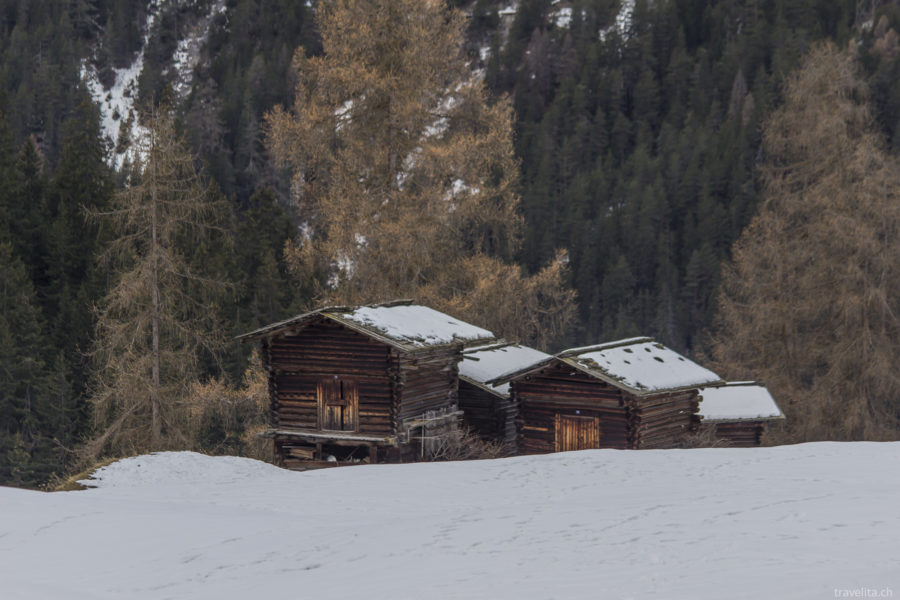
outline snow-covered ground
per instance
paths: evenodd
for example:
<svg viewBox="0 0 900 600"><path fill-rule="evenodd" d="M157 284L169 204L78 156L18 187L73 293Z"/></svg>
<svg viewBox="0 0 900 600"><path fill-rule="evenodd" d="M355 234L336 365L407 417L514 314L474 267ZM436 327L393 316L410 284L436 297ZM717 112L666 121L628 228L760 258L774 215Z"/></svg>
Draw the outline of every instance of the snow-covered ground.
<svg viewBox="0 0 900 600"><path fill-rule="evenodd" d="M900 443L819 443L775 448L648 451L591 451L480 462L357 467L295 473L248 460L172 452L124 460L100 471L96 490L49 494L0 487L0 598L11 599L357 598L376 599L511 598L820 599L900 592Z"/></svg>

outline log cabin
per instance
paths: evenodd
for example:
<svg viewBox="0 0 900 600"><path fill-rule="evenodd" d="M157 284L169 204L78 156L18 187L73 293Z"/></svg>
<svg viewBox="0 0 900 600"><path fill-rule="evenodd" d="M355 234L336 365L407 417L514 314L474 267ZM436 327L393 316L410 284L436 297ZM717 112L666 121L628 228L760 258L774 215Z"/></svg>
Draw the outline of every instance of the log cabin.
<svg viewBox="0 0 900 600"><path fill-rule="evenodd" d="M700 388L700 401L698 414L701 419L701 432L708 431L731 447L747 447L760 446L767 427L774 422L783 421L785 417L766 387L756 382L731 382L723 385Z"/></svg>
<svg viewBox="0 0 900 600"><path fill-rule="evenodd" d="M633 338L599 345L568 350L521 370L490 380L490 384L510 383L512 397L518 408L518 454L533 454L597 448L635 449L676 447L686 434L697 429L698 387L722 382L719 376L649 338Z"/></svg>
<svg viewBox="0 0 900 600"><path fill-rule="evenodd" d="M551 355L523 345L505 342L470 348L464 351L462 361L459 366L459 406L463 413L464 424L473 432L486 441L502 443L514 453L516 437L516 407L510 394L509 383L493 385L486 382L512 372L516 372L548 359Z"/></svg>
<svg viewBox="0 0 900 600"><path fill-rule="evenodd" d="M493 333L432 309L405 301L379 305L321 308L240 336L241 339L261 342L263 362L268 371L270 398L270 428L267 434L273 439L274 463L291 469L339 463L405 462L427 452L441 437L456 430L461 414L458 407L458 365L464 348L470 344L482 345L495 339Z"/></svg>

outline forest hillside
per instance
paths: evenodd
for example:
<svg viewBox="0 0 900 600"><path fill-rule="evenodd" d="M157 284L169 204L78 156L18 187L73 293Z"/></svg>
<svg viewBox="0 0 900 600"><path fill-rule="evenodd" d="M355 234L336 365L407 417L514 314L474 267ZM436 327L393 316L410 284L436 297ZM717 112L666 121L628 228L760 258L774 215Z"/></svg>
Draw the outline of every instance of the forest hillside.
<svg viewBox="0 0 900 600"><path fill-rule="evenodd" d="M750 267L731 264L735 245L772 195L796 190L776 176L800 151L766 138L766 124L791 122L788 86L809 63L810 49L827 47L849 59L844 97L865 112L857 118L846 105L822 102L822 110L850 111L849 145L864 132L886 173L895 170L900 139L900 4L885 0L449 0L440 7L460 10L442 34L458 54L431 85L426 113L404 112L421 138L381 137L430 158L414 164L356 152L353 164L322 152L377 135L358 118L311 158L277 137L304 106L330 119L361 108L345 100L360 80L327 71L329 53L339 51L320 28L322 7L347 3L277 0L0 0L0 349L0 482L36 486L74 466L80 447L132 413L123 395L110 396L116 331L149 315L166 341L165 323L205 323L190 343L183 337L168 358L173 370L157 373L137 355L128 359L178 398L209 398L226 389L241 399L227 416L204 404L170 418L171 443L211 452L248 453L246 425L262 419L247 348L232 337L328 300L374 301L409 292L473 320L496 319L497 331L548 351L635 335L649 335L682 352L714 358L726 376L765 378L768 372L720 344L728 315L745 320L739 311L718 311L722 275ZM803 355L802 344L835 344L835 339L799 335L849 323L843 334L861 342L840 351L861 361L816 359L782 376L788 416L806 416L806 405L837 385L846 369L890 370L897 347L897 276L890 243L855 255L883 260L859 321L811 316L796 329L771 332L766 345ZM445 229L410 211L397 221L421 237L402 240L390 229L366 235L362 204L327 204L360 182L334 166L384 166L385 201L450 196L460 209ZM849 390L861 398L850 421L785 431L783 439L897 437L897 375L867 375ZM140 241L144 230L116 214L148 214L147 198L180 178L192 181L190 216L168 231L165 248ZM190 291L180 303L165 305L165 288L140 288L141 261L164 252L190 276ZM343 260L354 252L374 257L377 244L381 257L427 255L427 268L405 265L412 279L373 286L380 263ZM878 242L896 240L892 212L871 229L836 227ZM169 182L147 167L176 157L182 175ZM504 317L513 313L504 287L518 290L529 319ZM333 89L311 103L297 102L311 82ZM866 337L870 311L879 316L877 336ZM737 259L753 254L753 242L743 240ZM491 156L490 168L465 158ZM380 122L373 102L368 126ZM790 364L774 352L768 364Z"/></svg>

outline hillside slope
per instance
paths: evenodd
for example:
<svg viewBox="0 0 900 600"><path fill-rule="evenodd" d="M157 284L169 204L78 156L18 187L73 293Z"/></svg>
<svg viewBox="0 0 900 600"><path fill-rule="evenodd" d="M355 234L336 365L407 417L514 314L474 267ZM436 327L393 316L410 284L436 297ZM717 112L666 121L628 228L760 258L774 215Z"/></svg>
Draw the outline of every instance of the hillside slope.
<svg viewBox="0 0 900 600"><path fill-rule="evenodd" d="M777 448L623 452L593 451L477 462L366 467L295 473L245 459L169 453L126 459L100 471L93 490L50 494L0 487L0 577L6 598L262 598L271 597L370 598L832 598L837 590L898 588L900 517L896 509L900 444L820 443Z"/></svg>

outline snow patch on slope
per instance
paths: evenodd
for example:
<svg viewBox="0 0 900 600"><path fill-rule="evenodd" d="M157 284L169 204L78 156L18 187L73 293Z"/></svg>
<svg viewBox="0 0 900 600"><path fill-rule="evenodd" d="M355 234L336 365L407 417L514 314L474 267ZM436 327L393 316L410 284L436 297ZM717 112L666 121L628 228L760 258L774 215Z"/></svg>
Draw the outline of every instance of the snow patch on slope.
<svg viewBox="0 0 900 600"><path fill-rule="evenodd" d="M553 9L550 15L551 20L556 27L563 28L568 28L570 25L572 20L573 10L571 6L565 5L560 5L559 0L554 0L553 5Z"/></svg>
<svg viewBox="0 0 900 600"><path fill-rule="evenodd" d="M180 0L149 0L142 47L132 64L122 69L114 69L115 77L113 85L108 89L103 88L95 67L87 62L82 65L81 76L91 96L100 107L102 134L112 149L111 162L116 169L121 169L127 157L133 163L136 156L144 157L140 147L148 132L139 122L139 116L135 110L135 103L138 93L138 80L144 67L144 54L153 26L160 11L171 4L177 4ZM174 54L172 68L175 72L174 90L179 99L184 99L190 92L193 79L193 71L199 61L200 51L215 17L226 12L226 0L215 0L211 5L209 13L202 17L198 22L178 44ZM131 127L123 132L122 125L131 116ZM128 150L123 149L128 141L132 142ZM116 151L122 141L122 152ZM124 134L127 138L120 141L120 134Z"/></svg>
<svg viewBox="0 0 900 600"><path fill-rule="evenodd" d="M599 37L603 42L615 30L618 34L619 38L623 39L627 39L630 35L633 18L633 13L635 6L635 0L621 0L620 9L616 17L613 25L600 31Z"/></svg>
<svg viewBox="0 0 900 600"><path fill-rule="evenodd" d="M101 115L101 132L112 149L111 162L117 170L121 168L127 158L134 161L139 143L148 133L145 127L141 126L134 105L138 91L138 79L143 69L145 48L158 10L158 0L150 0L147 9L147 19L145 23L143 43L140 51L132 64L126 68L114 69L115 77L114 84L107 91L101 83L95 67L86 62L82 64L81 75L93 100L99 104ZM130 151L116 152L120 134L126 135L132 142ZM123 132L121 124L131 116L131 128Z"/></svg>
<svg viewBox="0 0 900 600"><path fill-rule="evenodd" d="M143 68L143 51L133 64L126 68L115 70L115 82L109 90L105 90L100 82L95 68L91 65L82 65L81 76L92 98L100 106L101 118L101 132L107 143L112 149L112 160L116 169L120 169L128 153L117 153L116 148L121 132L133 140L139 140L148 132L139 123L134 108L134 103L138 90L137 80ZM122 132L122 123L131 117L131 128Z"/></svg>
<svg viewBox="0 0 900 600"><path fill-rule="evenodd" d="M516 1L511 2L498 10L498 14L501 20L514 18L518 10L518 0L514 0Z"/></svg>
<svg viewBox="0 0 900 600"><path fill-rule="evenodd" d="M209 12L201 18L179 42L173 56L173 68L176 74L176 78L173 87L179 99L183 99L190 94L193 81L193 72L199 61L201 49L207 38L212 22L218 15L225 14L227 8L225 0L216 0L211 5Z"/></svg>

